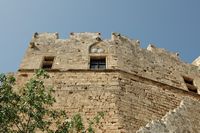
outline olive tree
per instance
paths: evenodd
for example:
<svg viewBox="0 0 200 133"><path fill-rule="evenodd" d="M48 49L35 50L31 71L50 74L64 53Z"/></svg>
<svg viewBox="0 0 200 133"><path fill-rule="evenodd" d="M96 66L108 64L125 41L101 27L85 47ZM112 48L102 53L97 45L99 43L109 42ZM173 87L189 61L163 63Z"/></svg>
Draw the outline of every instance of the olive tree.
<svg viewBox="0 0 200 133"><path fill-rule="evenodd" d="M32 133L36 132L61 133L94 133L93 125L99 123L99 121L103 116L102 112L98 113L93 119L89 121L88 128L85 128L80 115L78 114L74 115L73 117L69 119L64 111L60 110L56 110L52 108L53 105L56 101L53 95L54 91L51 86L50 88L44 85L44 80L50 76L43 70L41 69L36 71L32 78L25 84L23 88L15 88L15 78L12 76L7 76L3 74L0 75L0 132L13 133ZM18 89L19 91L14 91Z"/></svg>

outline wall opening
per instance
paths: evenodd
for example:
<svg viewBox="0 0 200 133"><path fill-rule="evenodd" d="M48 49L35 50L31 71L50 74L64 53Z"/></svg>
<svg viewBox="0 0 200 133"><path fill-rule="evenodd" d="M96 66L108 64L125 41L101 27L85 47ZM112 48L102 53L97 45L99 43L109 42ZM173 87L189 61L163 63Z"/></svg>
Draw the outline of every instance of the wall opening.
<svg viewBox="0 0 200 133"><path fill-rule="evenodd" d="M47 56L45 57L44 58L42 64L42 69L52 69L54 58L53 56Z"/></svg>
<svg viewBox="0 0 200 133"><path fill-rule="evenodd" d="M90 69L95 70L102 70L106 69L106 58L104 57L91 57L90 60Z"/></svg>
<svg viewBox="0 0 200 133"><path fill-rule="evenodd" d="M194 86L193 79L189 77L183 76L184 81L189 91L197 93L197 87Z"/></svg>

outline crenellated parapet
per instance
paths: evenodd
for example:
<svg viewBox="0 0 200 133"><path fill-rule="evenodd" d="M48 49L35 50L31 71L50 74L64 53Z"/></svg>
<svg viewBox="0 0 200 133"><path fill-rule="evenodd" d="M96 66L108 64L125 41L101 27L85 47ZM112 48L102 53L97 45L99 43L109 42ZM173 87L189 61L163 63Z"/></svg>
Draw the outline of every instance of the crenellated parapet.
<svg viewBox="0 0 200 133"><path fill-rule="evenodd" d="M191 86L194 91L199 93L200 85L196 82L200 80L200 74L199 70L198 65L199 60L193 61L195 65L189 64L184 62L179 59L179 53L174 52L170 52L162 48L157 48L155 45L151 44L146 49L140 48L140 41L135 39L131 39L127 37L115 32L111 34L111 39L102 39L101 34L97 32L95 33L86 32L80 33L75 33L71 32L68 39L59 39L59 33L35 33L32 38L24 58L20 66L20 70L30 70L42 68L47 69L63 71L72 70L81 70L102 69L121 70L129 73L138 75L144 77L182 89L188 91L188 86ZM187 79L191 80L190 81L190 85L186 86ZM196 86L196 88L192 86Z"/></svg>
<svg viewBox="0 0 200 133"><path fill-rule="evenodd" d="M200 95L200 59L198 58L191 64L183 62L179 57L179 53L168 51L162 48L157 48L155 44L151 44L146 48L141 48L139 40L127 37L115 32L111 34L110 39L103 39L100 33L93 33L86 32L82 33L70 33L68 38L64 39L60 39L58 33L35 33L30 42L18 72L14 75L17 80L16 86L22 86L33 74L35 69L44 69L49 72L50 78L45 80L45 85L52 86L55 91L56 104L52 108L61 108L65 110L69 116L79 112L82 116L84 121L94 117L97 112L105 112L105 117L100 123L101 125L97 127L97 132L113 133L120 132L161 132L166 130L173 131L182 126L181 122L186 122L184 130L191 128L193 132L200 132L200 124L193 121L198 121L200 108L194 106L199 106ZM182 100L188 97L192 99ZM177 130L178 132L182 132L182 130ZM173 127L175 122L176 127ZM156 127L160 127L162 130Z"/></svg>

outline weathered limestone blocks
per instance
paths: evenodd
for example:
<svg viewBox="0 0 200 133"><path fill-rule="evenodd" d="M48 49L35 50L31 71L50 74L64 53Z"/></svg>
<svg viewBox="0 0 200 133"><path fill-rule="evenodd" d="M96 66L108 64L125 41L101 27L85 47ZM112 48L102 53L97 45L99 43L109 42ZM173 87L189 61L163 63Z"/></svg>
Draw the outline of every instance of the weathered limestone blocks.
<svg viewBox="0 0 200 133"><path fill-rule="evenodd" d="M96 127L96 133L119 133L126 129L122 128L122 124L120 120L117 101L118 93L120 89L118 80L120 73L116 72L86 71L67 71L65 72L49 72L51 78L45 80L45 84L48 88L48 86L52 86L55 90L56 103L54 104L54 108L63 109L66 111L69 116L71 116L79 112L83 117L85 123L90 119L94 117L98 112L105 112L105 117L101 121L100 125ZM15 75L17 79L17 85L22 86L33 74L33 72L19 72Z"/></svg>
<svg viewBox="0 0 200 133"><path fill-rule="evenodd" d="M72 32L71 34L70 32L70 39L72 39L86 43L85 42L97 41L101 41L101 33L97 32L99 33L88 33L90 32L76 33Z"/></svg>
<svg viewBox="0 0 200 133"><path fill-rule="evenodd" d="M137 131L137 133L199 133L200 131L200 118L197 116L199 116L200 108L200 102L191 98L187 98L186 96L181 102L179 106L175 109L166 114L161 120L151 121L153 122L149 123L144 127Z"/></svg>
<svg viewBox="0 0 200 133"><path fill-rule="evenodd" d="M177 53L168 52L165 49L157 48L153 45L149 45L147 49L140 48L140 40L133 40L118 33L112 33L110 40L101 40L101 33L92 33L87 32L83 33L71 33L69 39L58 39L58 33L35 33L30 43L30 47L28 48L24 58L20 66L20 70L30 70L42 68L44 59L44 57L49 56L55 57L51 69L63 71L72 70L70 69L79 70L90 70L90 62L92 58L105 58L106 69L115 70L120 70L137 75L159 82L181 89L186 91L190 91L186 85L184 77L188 77L194 81L190 83L197 88L196 92L199 93L200 87L198 82L200 79L200 70L198 66L193 65L182 62L179 58ZM192 63L198 65L198 59Z"/></svg>
<svg viewBox="0 0 200 133"><path fill-rule="evenodd" d="M200 66L200 56L192 62L193 65Z"/></svg>
<svg viewBox="0 0 200 133"><path fill-rule="evenodd" d="M118 33L112 33L111 39L103 40L100 33L71 33L68 39L59 39L58 33L35 33L32 39L20 66L19 71L15 76L17 77L17 85L22 85L27 79L31 77L35 69L44 68L49 72L51 78L45 81L46 86L53 86L56 91L55 96L58 102L53 106L56 108L63 108L70 115L77 113L81 113L84 117L84 121L86 121L94 116L97 112L102 111L106 113L105 118L97 129L99 133L132 133L137 131L140 127L144 127L140 131L151 132L155 131L162 132L172 132L171 128L178 131L187 131L185 130L179 130L181 123L189 121L187 128L191 131L199 131L199 128L194 127L198 119L192 117L199 116L198 112L198 101L186 100L183 101L183 106L178 107L181 101L185 97L191 97L195 99L199 99L200 89L200 79L199 58L193 62L193 65L184 62L179 59L179 54L170 52L164 49L158 48L152 44L146 49L140 48L140 41L131 39ZM97 70L92 69L93 65L100 67L102 64L105 69ZM163 120L159 121L166 113L176 108L177 109L166 116ZM154 121L149 128L144 126L148 123ZM191 119L188 118L190 110L193 113ZM173 125L172 122L178 122ZM185 117L182 121L181 117Z"/></svg>
<svg viewBox="0 0 200 133"><path fill-rule="evenodd" d="M172 57L178 60L179 58L178 59L179 53L175 53L169 52L162 48L156 48L156 46L152 44L149 44L147 48L147 50L153 52L157 54L161 54L165 55L169 57Z"/></svg>

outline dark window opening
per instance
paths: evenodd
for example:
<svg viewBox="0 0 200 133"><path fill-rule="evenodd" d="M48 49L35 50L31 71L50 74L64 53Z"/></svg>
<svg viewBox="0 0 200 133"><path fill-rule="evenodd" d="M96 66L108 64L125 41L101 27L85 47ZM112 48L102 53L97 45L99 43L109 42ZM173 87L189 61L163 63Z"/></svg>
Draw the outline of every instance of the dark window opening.
<svg viewBox="0 0 200 133"><path fill-rule="evenodd" d="M24 73L23 73L19 75L23 77L28 77L28 74Z"/></svg>
<svg viewBox="0 0 200 133"><path fill-rule="evenodd" d="M95 70L102 70L106 69L106 59L104 58L91 58L90 61L90 69Z"/></svg>
<svg viewBox="0 0 200 133"><path fill-rule="evenodd" d="M194 86L193 79L192 78L183 76L184 81L189 91L197 93L197 87Z"/></svg>
<svg viewBox="0 0 200 133"><path fill-rule="evenodd" d="M44 57L44 58L42 66L43 69L51 69L53 65L54 57L50 56L46 57Z"/></svg>

